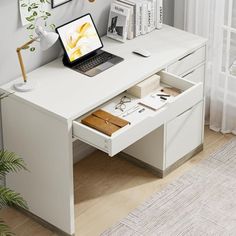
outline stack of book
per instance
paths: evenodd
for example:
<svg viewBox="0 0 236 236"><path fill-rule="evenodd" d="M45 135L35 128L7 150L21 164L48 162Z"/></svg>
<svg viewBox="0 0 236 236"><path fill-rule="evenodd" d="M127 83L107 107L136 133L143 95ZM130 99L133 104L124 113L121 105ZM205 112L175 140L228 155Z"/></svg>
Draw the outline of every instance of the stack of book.
<svg viewBox="0 0 236 236"><path fill-rule="evenodd" d="M120 41L124 41L127 39L132 39L140 35L146 34L156 29L161 29L163 21L163 0L114 0L111 4L108 26L107 35L110 37Z"/></svg>

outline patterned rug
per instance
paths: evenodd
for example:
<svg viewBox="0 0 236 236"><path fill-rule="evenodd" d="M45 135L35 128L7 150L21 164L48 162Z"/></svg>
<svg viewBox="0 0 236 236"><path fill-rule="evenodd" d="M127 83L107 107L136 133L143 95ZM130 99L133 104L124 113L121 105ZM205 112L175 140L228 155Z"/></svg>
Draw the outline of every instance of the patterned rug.
<svg viewBox="0 0 236 236"><path fill-rule="evenodd" d="M236 235L236 139L234 138L226 144L219 150L211 155L208 159L202 161L185 174L159 192L153 195L149 200L133 211L125 218L111 228L105 231L101 236L135 236L152 236L156 235L171 236L189 235L193 236L210 235Z"/></svg>

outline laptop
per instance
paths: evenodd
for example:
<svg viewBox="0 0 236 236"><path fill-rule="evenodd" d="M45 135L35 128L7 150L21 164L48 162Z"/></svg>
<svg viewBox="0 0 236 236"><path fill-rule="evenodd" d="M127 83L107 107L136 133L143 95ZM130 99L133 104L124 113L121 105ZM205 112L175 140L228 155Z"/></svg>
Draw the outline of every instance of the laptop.
<svg viewBox="0 0 236 236"><path fill-rule="evenodd" d="M56 31L59 35L59 37L65 53L63 60L64 65L72 69L88 76L92 77L123 61L124 59L118 56L112 54L103 50L103 44L97 30L92 18L90 14L87 14L56 28Z"/></svg>

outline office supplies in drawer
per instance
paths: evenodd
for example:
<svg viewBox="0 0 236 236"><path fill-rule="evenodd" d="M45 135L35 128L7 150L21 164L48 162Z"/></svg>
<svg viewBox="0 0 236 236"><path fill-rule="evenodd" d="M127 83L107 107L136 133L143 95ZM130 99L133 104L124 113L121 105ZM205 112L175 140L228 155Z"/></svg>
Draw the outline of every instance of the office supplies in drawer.
<svg viewBox="0 0 236 236"><path fill-rule="evenodd" d="M205 61L205 46L193 52L186 55L181 58L176 62L170 65L167 70L171 73L177 75L181 75L197 66Z"/></svg>
<svg viewBox="0 0 236 236"><path fill-rule="evenodd" d="M125 92L121 94L97 108L95 110L101 109L127 121L131 123L119 129L110 136L85 125L81 122L85 117L81 117L73 121L73 135L80 140L113 156L153 131L165 123L173 119L199 102L203 99L203 83L194 83L177 76L164 72L159 73L161 80L161 86L167 88L173 87L181 91L179 95L167 97L167 103L158 110L153 110L141 105L140 102L142 99L133 97ZM116 108L119 103L125 96L127 101L121 110ZM162 93L160 89L154 92L158 95ZM127 97L131 98L129 103ZM89 113L92 114L94 110Z"/></svg>
<svg viewBox="0 0 236 236"><path fill-rule="evenodd" d="M82 124L84 124L101 132L110 136L115 132L121 128L129 124L129 122L100 109L94 112L90 115L81 120Z"/></svg>
<svg viewBox="0 0 236 236"><path fill-rule="evenodd" d="M156 90L160 87L160 76L156 74L154 74L154 75L148 78L136 85L127 90L127 93L133 96L140 98L142 98L146 96L152 92Z"/></svg>

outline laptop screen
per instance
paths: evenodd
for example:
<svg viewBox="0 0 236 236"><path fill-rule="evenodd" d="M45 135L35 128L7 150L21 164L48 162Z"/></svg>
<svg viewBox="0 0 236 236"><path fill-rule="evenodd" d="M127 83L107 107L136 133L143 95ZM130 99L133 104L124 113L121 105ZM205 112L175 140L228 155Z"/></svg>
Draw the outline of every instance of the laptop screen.
<svg viewBox="0 0 236 236"><path fill-rule="evenodd" d="M74 62L91 53L103 47L103 45L99 36L96 28L90 14L88 14L81 17L63 25L57 28L56 30L60 37L60 40L63 46L65 52L70 62Z"/></svg>

